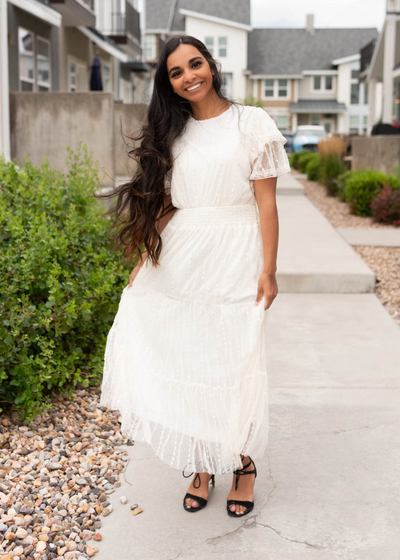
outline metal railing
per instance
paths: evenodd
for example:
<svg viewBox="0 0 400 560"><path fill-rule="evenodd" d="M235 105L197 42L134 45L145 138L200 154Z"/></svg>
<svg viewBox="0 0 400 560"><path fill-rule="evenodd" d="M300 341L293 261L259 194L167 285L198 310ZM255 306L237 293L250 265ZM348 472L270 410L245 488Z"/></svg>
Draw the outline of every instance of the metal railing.
<svg viewBox="0 0 400 560"><path fill-rule="evenodd" d="M100 29L100 31L106 35L116 36L121 35L131 35L139 41L141 36L140 29L140 15L127 1L126 6L126 12L111 12L111 17L109 21L109 27Z"/></svg>

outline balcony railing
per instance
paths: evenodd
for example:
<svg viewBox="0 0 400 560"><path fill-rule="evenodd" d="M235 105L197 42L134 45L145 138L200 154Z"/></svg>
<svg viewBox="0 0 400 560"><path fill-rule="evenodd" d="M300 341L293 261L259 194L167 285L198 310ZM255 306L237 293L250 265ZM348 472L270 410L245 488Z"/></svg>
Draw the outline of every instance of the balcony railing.
<svg viewBox="0 0 400 560"><path fill-rule="evenodd" d="M109 22L109 27L100 31L106 35L115 36L120 36L131 35L140 42L140 14L128 3L126 3L126 12L112 12Z"/></svg>

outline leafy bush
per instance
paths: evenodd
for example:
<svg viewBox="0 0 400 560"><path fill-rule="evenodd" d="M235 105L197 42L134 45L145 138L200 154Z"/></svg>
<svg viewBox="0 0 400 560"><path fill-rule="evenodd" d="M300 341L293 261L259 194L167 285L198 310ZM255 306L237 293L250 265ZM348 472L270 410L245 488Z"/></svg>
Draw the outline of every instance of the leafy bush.
<svg viewBox="0 0 400 560"><path fill-rule="evenodd" d="M338 176L336 180L337 190L337 195L339 199L343 202L346 202L346 191L345 193L346 185L347 181L352 174L352 171L346 171L346 172Z"/></svg>
<svg viewBox="0 0 400 560"><path fill-rule="evenodd" d="M400 189L400 180L393 176L376 171L368 170L353 171L346 180L346 186L344 190L344 197L346 201L350 203L351 210L354 214L362 216L372 216L371 203L383 189L383 185L386 184L396 189Z"/></svg>
<svg viewBox="0 0 400 560"><path fill-rule="evenodd" d="M106 337L117 309L121 291L127 282L129 267L111 248L107 233L109 220L101 217L103 210L92 194L98 182L97 169L84 146L82 155L80 146L75 154L68 148L68 175L51 170L46 159L39 169L26 160L24 168L0 158L0 264L2 273L0 279L0 405L15 405L21 417L29 419L49 406L49 393L52 389L68 394L78 382L86 386L100 382Z"/></svg>
<svg viewBox="0 0 400 560"><path fill-rule="evenodd" d="M326 186L328 194L331 196L337 196L339 188L337 180L339 176L345 172L345 167L343 163L340 155L335 153L330 153L320 157L321 161L320 178L322 183Z"/></svg>
<svg viewBox="0 0 400 560"><path fill-rule="evenodd" d="M298 168L301 173L305 173L306 171L306 167L309 161L316 158L317 154L313 152L308 151L304 151L299 153L298 164Z"/></svg>
<svg viewBox="0 0 400 560"><path fill-rule="evenodd" d="M316 157L310 158L308 159L305 167L305 171L307 174L308 180L313 181L319 181L320 179L321 165L321 157L317 154L312 154Z"/></svg>
<svg viewBox="0 0 400 560"><path fill-rule="evenodd" d="M298 162L300 154L300 152L295 152L289 156L289 160L290 166L291 167L295 169L298 169Z"/></svg>
<svg viewBox="0 0 400 560"><path fill-rule="evenodd" d="M371 203L370 205L373 215L373 220L376 222L390 223L396 226L400 226L400 190L393 190L392 186L384 184L383 189Z"/></svg>

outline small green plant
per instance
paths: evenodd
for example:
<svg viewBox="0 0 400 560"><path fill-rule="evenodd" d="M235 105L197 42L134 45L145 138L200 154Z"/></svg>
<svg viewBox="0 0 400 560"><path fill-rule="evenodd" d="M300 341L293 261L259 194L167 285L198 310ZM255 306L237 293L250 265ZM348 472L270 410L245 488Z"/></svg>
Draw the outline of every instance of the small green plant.
<svg viewBox="0 0 400 560"><path fill-rule="evenodd" d="M252 95L249 95L245 97L244 101L244 105L254 106L259 107L263 107L263 103Z"/></svg>
<svg viewBox="0 0 400 560"><path fill-rule="evenodd" d="M353 171L346 179L346 185L343 192L344 199L350 203L351 210L354 214L362 216L372 216L372 211L370 204L376 198L383 189L383 185L386 184L390 186L395 190L400 189L400 180L394 176L371 170L363 170L359 171Z"/></svg>
<svg viewBox="0 0 400 560"><path fill-rule="evenodd" d="M317 154L313 152L307 151L303 151L299 153L298 164L298 168L301 173L305 173L308 162L316 158Z"/></svg>
<svg viewBox="0 0 400 560"><path fill-rule="evenodd" d="M335 153L330 153L320 157L321 161L320 178L322 183L326 186L327 192L329 196L337 196L339 189L337 178L345 172L345 167L343 163L340 155Z"/></svg>
<svg viewBox="0 0 400 560"><path fill-rule="evenodd" d="M98 183L98 171L86 149L80 145L76 153L68 149L68 175L53 171L45 159L39 169L26 160L23 168L0 157L0 324L0 410L13 405L20 413L20 418L30 419L41 410L49 407L49 393L54 390L69 393L78 382L87 386L101 381L103 358L107 334L117 310L120 294L127 281L130 265L123 262L121 256L111 250L108 232L109 220L100 216L104 211L92 194Z"/></svg>
<svg viewBox="0 0 400 560"><path fill-rule="evenodd" d="M337 184L337 196L342 202L346 202L346 192L345 192L347 180L349 179L352 173L352 171L346 171L346 172L338 176L336 180Z"/></svg>
<svg viewBox="0 0 400 560"><path fill-rule="evenodd" d="M321 158L318 153L313 155L316 157L310 158L309 158L305 167L305 171L309 180L312 181L320 181L321 171Z"/></svg>
<svg viewBox="0 0 400 560"><path fill-rule="evenodd" d="M299 160L300 152L295 152L289 156L289 162L291 167L295 169L298 169L298 164Z"/></svg>

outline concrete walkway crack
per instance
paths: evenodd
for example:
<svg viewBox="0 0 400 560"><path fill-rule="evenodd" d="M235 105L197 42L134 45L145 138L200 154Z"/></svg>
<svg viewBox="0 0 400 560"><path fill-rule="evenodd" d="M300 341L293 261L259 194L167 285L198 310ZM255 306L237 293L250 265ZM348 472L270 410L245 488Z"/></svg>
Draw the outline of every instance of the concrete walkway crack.
<svg viewBox="0 0 400 560"><path fill-rule="evenodd" d="M255 520L254 519L254 523L269 529L273 531L280 537L288 541L289 542L300 544L307 546L307 547L319 550L325 550L328 548L326 547L317 545L310 543L306 541L301 541L293 539L286 537L279 531L271 526L259 522Z"/></svg>

